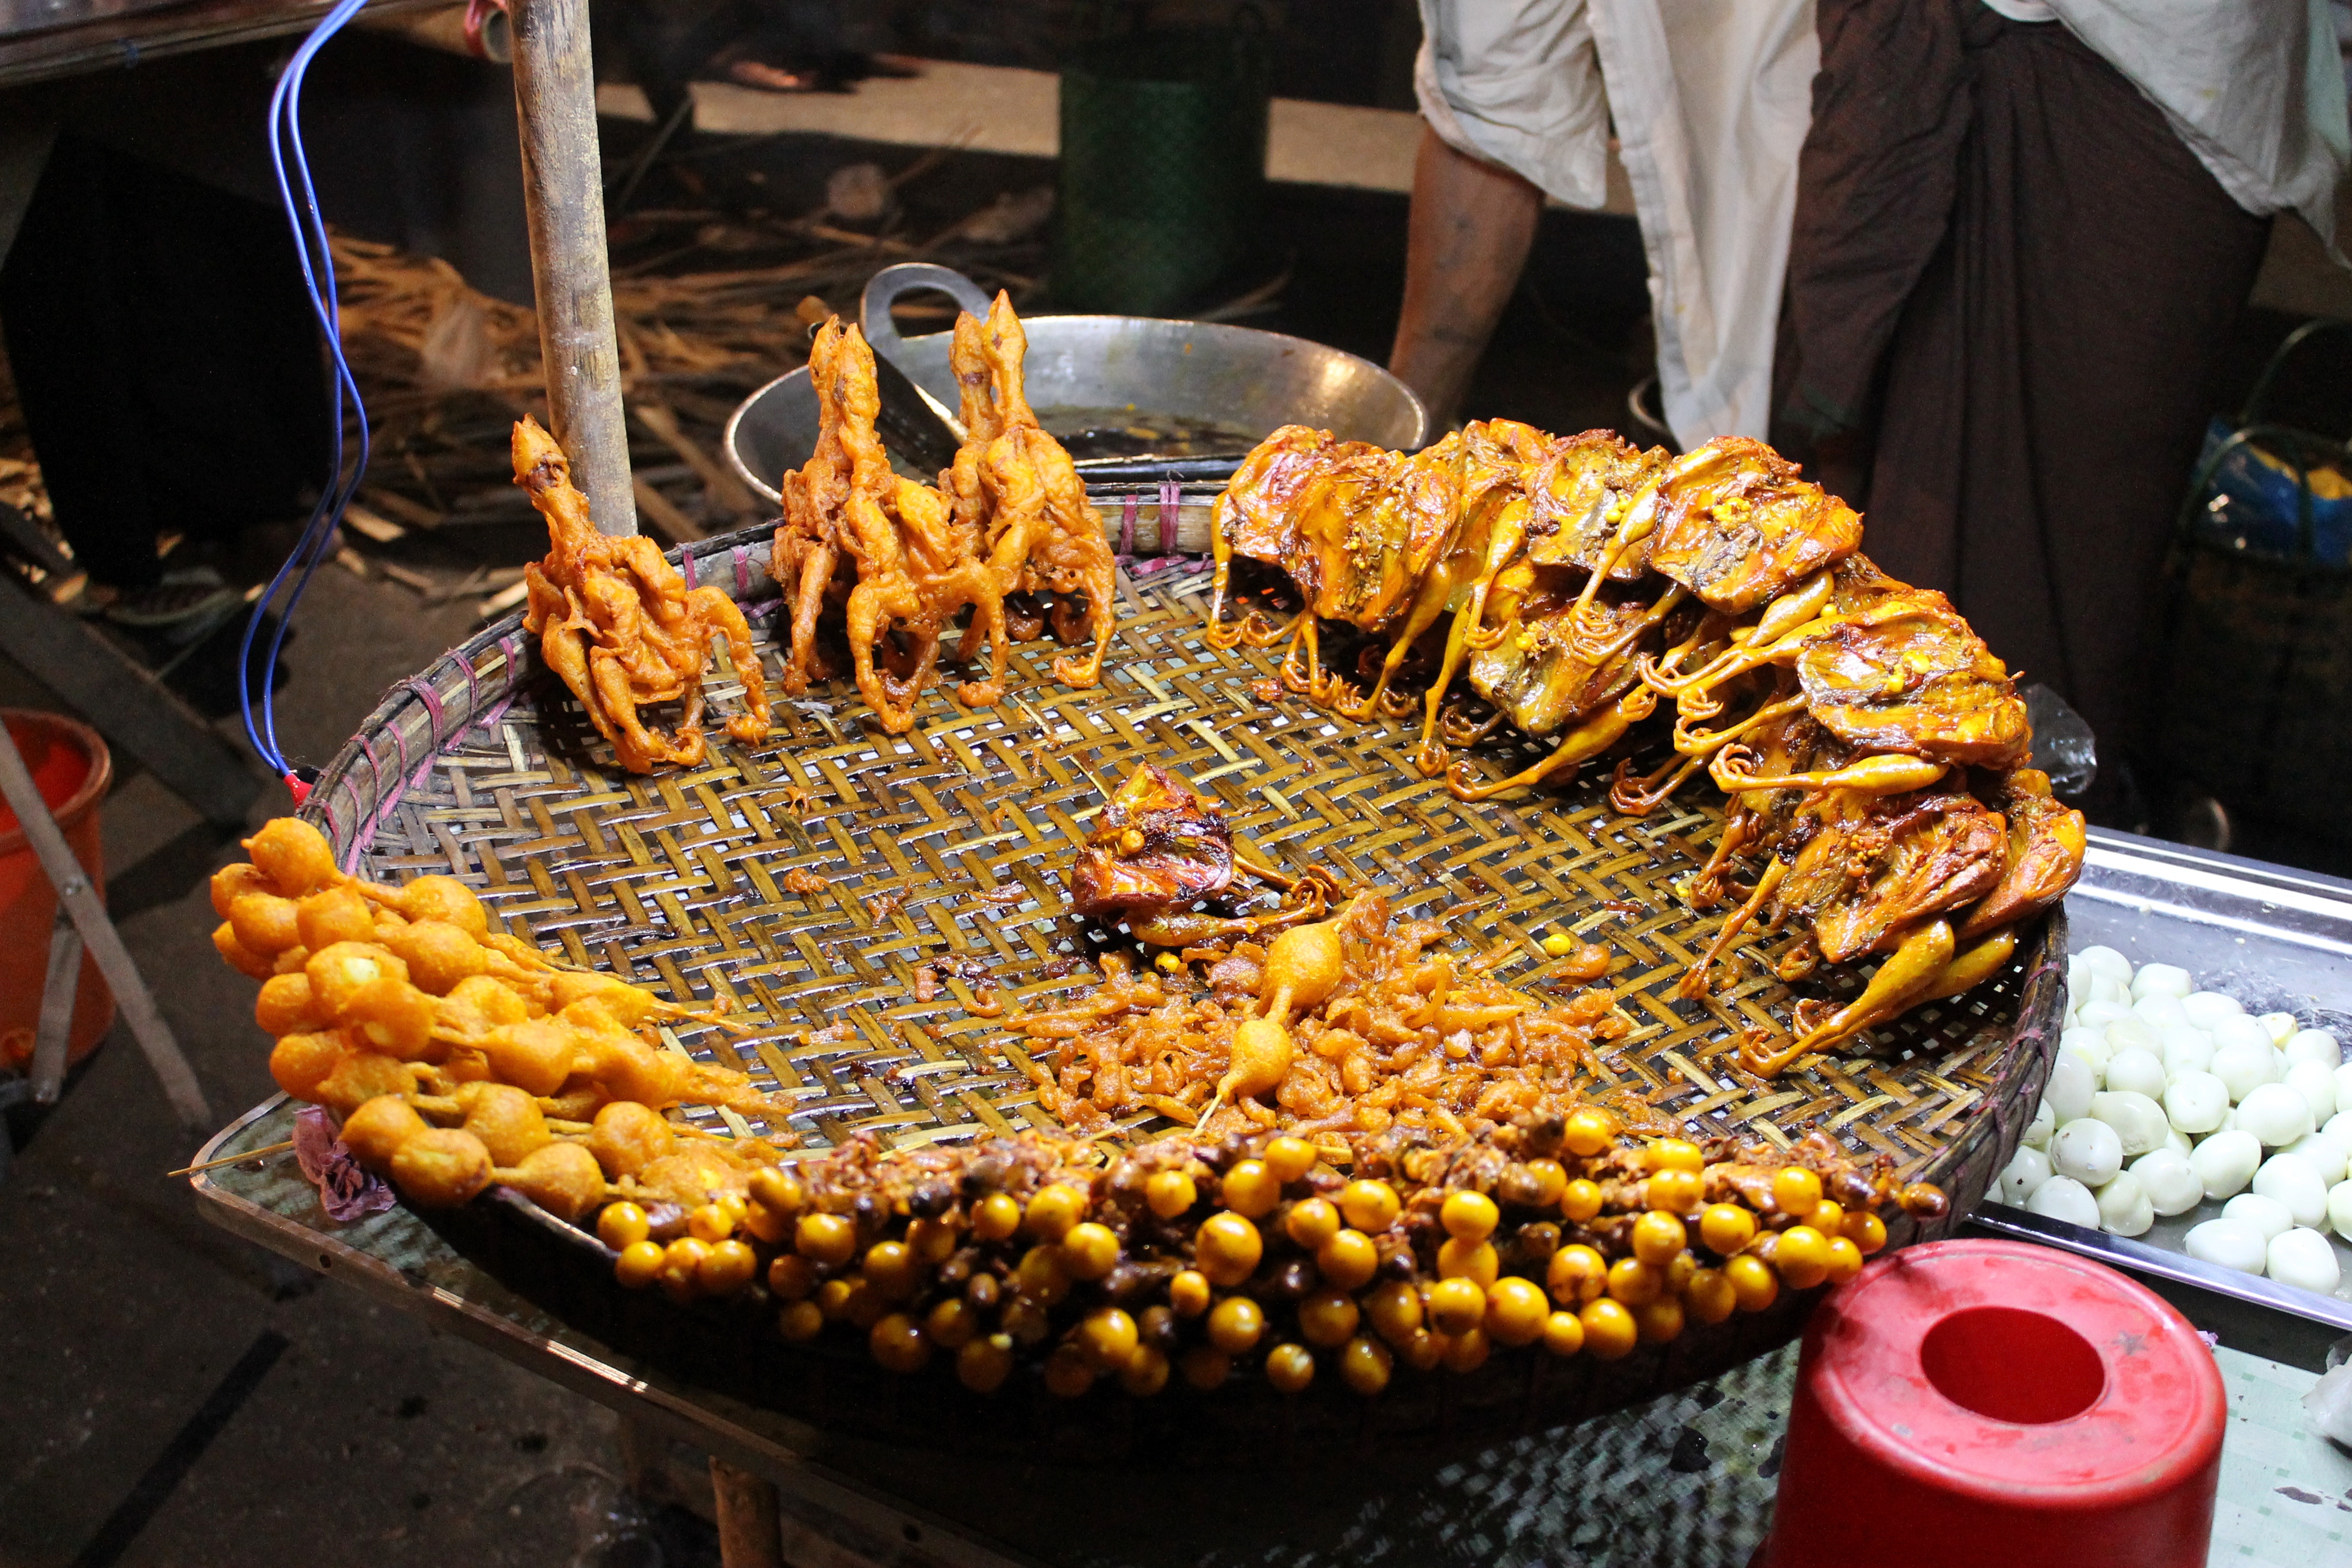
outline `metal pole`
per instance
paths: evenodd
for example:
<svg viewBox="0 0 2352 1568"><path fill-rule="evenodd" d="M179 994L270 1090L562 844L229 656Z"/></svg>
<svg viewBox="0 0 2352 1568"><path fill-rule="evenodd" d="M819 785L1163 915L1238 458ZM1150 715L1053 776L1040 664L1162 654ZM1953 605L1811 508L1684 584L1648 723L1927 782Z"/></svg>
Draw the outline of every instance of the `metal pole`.
<svg viewBox="0 0 2352 1568"><path fill-rule="evenodd" d="M509 9L528 220L538 316L553 434L565 449L575 481L587 495L597 528L611 536L637 533L608 266L587 0L511 0Z"/></svg>

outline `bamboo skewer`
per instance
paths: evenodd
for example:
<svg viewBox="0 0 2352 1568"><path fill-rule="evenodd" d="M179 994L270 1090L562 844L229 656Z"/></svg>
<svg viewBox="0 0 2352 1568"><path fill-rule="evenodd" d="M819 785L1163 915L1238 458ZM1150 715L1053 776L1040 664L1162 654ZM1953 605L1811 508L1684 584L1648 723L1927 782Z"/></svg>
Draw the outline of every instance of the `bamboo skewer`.
<svg viewBox="0 0 2352 1568"><path fill-rule="evenodd" d="M200 1173L219 1167L239 1163L293 1150L295 1144L289 1140L242 1152L196 1163L166 1173L164 1179L171 1179Z"/></svg>

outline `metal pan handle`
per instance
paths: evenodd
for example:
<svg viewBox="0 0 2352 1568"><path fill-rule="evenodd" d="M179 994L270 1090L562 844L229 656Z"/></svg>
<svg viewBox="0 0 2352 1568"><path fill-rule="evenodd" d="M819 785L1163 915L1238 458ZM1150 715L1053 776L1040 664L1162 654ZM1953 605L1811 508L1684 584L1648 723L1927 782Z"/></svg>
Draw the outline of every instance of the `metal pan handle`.
<svg viewBox="0 0 2352 1568"><path fill-rule="evenodd" d="M950 268L931 263L911 262L891 265L874 274L865 288L860 300L860 321L864 336L877 353L898 364L903 342L891 315L891 306L902 294L920 289L934 289L950 295L963 310L984 320L992 303L992 297L966 276Z"/></svg>

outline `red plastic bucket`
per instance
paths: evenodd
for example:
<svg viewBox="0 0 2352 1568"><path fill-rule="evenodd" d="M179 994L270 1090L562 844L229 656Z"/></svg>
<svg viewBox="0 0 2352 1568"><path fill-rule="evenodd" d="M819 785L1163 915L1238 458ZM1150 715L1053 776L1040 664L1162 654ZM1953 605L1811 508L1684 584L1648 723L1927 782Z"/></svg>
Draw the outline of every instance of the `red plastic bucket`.
<svg viewBox="0 0 2352 1568"><path fill-rule="evenodd" d="M2212 1352L2183 1317L2152 1292L2100 1264L2012 1241L1960 1240L1925 1245L1881 1258L1817 1307L1806 1331L1771 1534L1750 1568L2204 1568L2212 1522L2228 1396Z"/></svg>
<svg viewBox="0 0 2352 1568"><path fill-rule="evenodd" d="M31 1057L44 985L57 896L13 811L0 799L0 1059L22 1068ZM0 711L14 742L86 875L102 893L105 883L100 837L100 804L111 779L110 754L99 733L79 721L48 712L12 709ZM85 954L79 977L74 1020L68 1039L68 1060L76 1062L96 1047L112 1023L116 1005L94 963Z"/></svg>

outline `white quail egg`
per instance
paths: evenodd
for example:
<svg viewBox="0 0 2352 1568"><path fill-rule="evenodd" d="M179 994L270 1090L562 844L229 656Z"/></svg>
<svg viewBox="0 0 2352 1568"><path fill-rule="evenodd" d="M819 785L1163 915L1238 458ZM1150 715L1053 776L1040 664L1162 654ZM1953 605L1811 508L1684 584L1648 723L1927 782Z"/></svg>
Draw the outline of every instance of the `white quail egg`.
<svg viewBox="0 0 2352 1568"><path fill-rule="evenodd" d="M2134 1016L2128 1004L2098 999L2095 997L2075 1010L2074 1016L2078 1027L2102 1033L2111 1024Z"/></svg>
<svg viewBox="0 0 2352 1568"><path fill-rule="evenodd" d="M2252 1133L2233 1130L2218 1132L2200 1142L2190 1155L2191 1165L2202 1183L2208 1201L2226 1200L2242 1192L2261 1164L2262 1149L2258 1140Z"/></svg>
<svg viewBox="0 0 2352 1568"><path fill-rule="evenodd" d="M2118 1050L2109 1058L2104 1079L2105 1087L2109 1090L2136 1092L2154 1100L2162 1097L2168 1077L2163 1063L2155 1054L2145 1048L2130 1047Z"/></svg>
<svg viewBox="0 0 2352 1568"><path fill-rule="evenodd" d="M2185 998L2191 994L2194 982L2187 970L2172 965L2160 963L2150 963L2139 967L2133 975L2130 985L2132 995L2137 998L2154 993L2169 994L2179 998Z"/></svg>
<svg viewBox="0 0 2352 1568"><path fill-rule="evenodd" d="M2108 1090L2093 1096L2092 1117L2116 1129L2125 1158L2133 1158L2163 1145L2169 1129L2166 1114L2155 1100L2141 1092Z"/></svg>
<svg viewBox="0 0 2352 1568"><path fill-rule="evenodd" d="M2144 1234L2153 1225L2155 1215L2151 1199L2139 1179L2129 1171L2120 1173L2095 1192L2102 1228L2119 1236L2135 1237Z"/></svg>
<svg viewBox="0 0 2352 1568"><path fill-rule="evenodd" d="M2192 1258L2253 1274L2261 1274L2266 1266L2268 1237L2250 1225L2227 1217L2203 1222L2190 1229L2184 1239L2184 1248Z"/></svg>
<svg viewBox="0 0 2352 1568"><path fill-rule="evenodd" d="M2284 1205L2297 1225L2311 1226L2325 1221L2327 1184L2308 1163L2293 1154L2277 1154L2263 1163L2252 1179L2253 1194L2273 1199Z"/></svg>
<svg viewBox="0 0 2352 1568"><path fill-rule="evenodd" d="M2216 1028L2223 1020L2245 1016L2243 1007L2236 999L2224 994L2209 991L2197 991L2181 998L2181 1005L2192 1025L2210 1030Z"/></svg>
<svg viewBox="0 0 2352 1568"><path fill-rule="evenodd" d="M2116 1130L2105 1121L2086 1117L2062 1122L2053 1136L2048 1152L2055 1172L2090 1188L2105 1184L2121 1167L2124 1152L2122 1141Z"/></svg>
<svg viewBox="0 0 2352 1568"><path fill-rule="evenodd" d="M2098 1077L2089 1063L2078 1054L2062 1046L2056 1054L2044 1093L2060 1125L2087 1115L2093 1096L2098 1091Z"/></svg>
<svg viewBox="0 0 2352 1568"><path fill-rule="evenodd" d="M2160 1056L2168 1075L2209 1071L2216 1048L2210 1035L2184 1024L2167 1026L2159 1031Z"/></svg>
<svg viewBox="0 0 2352 1568"><path fill-rule="evenodd" d="M2341 1109L2325 1123L2320 1131L2347 1148L2348 1155L2352 1155L2352 1109ZM2346 1103L2339 1094L2339 1105Z"/></svg>
<svg viewBox="0 0 2352 1568"><path fill-rule="evenodd" d="M2283 1079L2283 1085L2300 1095L2307 1103L2315 1124L2323 1124L2336 1112L2336 1068L2305 1060L2289 1063Z"/></svg>
<svg viewBox="0 0 2352 1568"><path fill-rule="evenodd" d="M2322 1293L2332 1293L2341 1279L2341 1270L2332 1245L2323 1234L2313 1228L2298 1226L2271 1239L2267 1250L2267 1270L2271 1278L2278 1282Z"/></svg>
<svg viewBox="0 0 2352 1568"><path fill-rule="evenodd" d="M2197 1206L2203 1199L2203 1188L2186 1154L2168 1146L2150 1152L2128 1166L2129 1173L2139 1180L2156 1214L2168 1216L2184 1213Z"/></svg>
<svg viewBox="0 0 2352 1568"><path fill-rule="evenodd" d="M2274 1044L2284 1047L2301 1026L2292 1013L2271 1012L2257 1016L2257 1020L2271 1035Z"/></svg>
<svg viewBox="0 0 2352 1568"><path fill-rule="evenodd" d="M2282 1149L2280 1152L2294 1155L2310 1163L2324 1182L2332 1185L2345 1178L2347 1163L2352 1163L2352 1155L2340 1142L2323 1129L2310 1134Z"/></svg>
<svg viewBox="0 0 2352 1568"><path fill-rule="evenodd" d="M2242 1193L2224 1205L2223 1216L2247 1224L2258 1231L2265 1242L2293 1226L2295 1223L2291 1210L2284 1204L2273 1198L2252 1193Z"/></svg>
<svg viewBox="0 0 2352 1568"><path fill-rule="evenodd" d="M2098 1202L2090 1190L2076 1179L2062 1175L2054 1175L2042 1184L2026 1205L2029 1212L2089 1229L2099 1228L2101 1218Z"/></svg>
<svg viewBox="0 0 2352 1568"><path fill-rule="evenodd" d="M2327 1215L2329 1224L2338 1236L2352 1242L2352 1179L2332 1186L2328 1194Z"/></svg>
<svg viewBox="0 0 2352 1568"><path fill-rule="evenodd" d="M2053 1175L2052 1163L2045 1152L2031 1147L2021 1147L1999 1177L1996 1194L1999 1201L2014 1205L2024 1205L2042 1184Z"/></svg>
<svg viewBox="0 0 2352 1568"><path fill-rule="evenodd" d="M2132 1005L2133 1016L2161 1031L2168 1027L2194 1027L2180 1001L2171 995L2158 993L2140 998Z"/></svg>
<svg viewBox="0 0 2352 1568"><path fill-rule="evenodd" d="M2332 1031L2304 1028L2281 1044L2289 1062L2309 1060L2332 1068L2343 1064L2344 1058L2340 1046Z"/></svg>
<svg viewBox="0 0 2352 1568"><path fill-rule="evenodd" d="M2310 1106L2292 1086L2277 1083L2255 1085L2241 1100L2236 1110L2238 1127L2254 1134L2266 1147L2276 1148L2295 1142L2314 1130Z"/></svg>
<svg viewBox="0 0 2352 1568"><path fill-rule="evenodd" d="M2022 1136L2023 1146L2044 1151L2056 1127L2056 1119L2046 1097L2039 1101L2033 1117Z"/></svg>
<svg viewBox="0 0 2352 1568"><path fill-rule="evenodd" d="M2105 975L2119 984L2129 987L2134 976L2133 967L2127 958L2116 949L2102 944L2095 944L2084 948L2071 956L2071 965L2094 974Z"/></svg>
<svg viewBox="0 0 2352 1568"><path fill-rule="evenodd" d="M2095 1082L2103 1084L2106 1068L2116 1048L2109 1041L2105 1031L2085 1027L2066 1030L2061 1036L2061 1048L2081 1058L2091 1069Z"/></svg>
<svg viewBox="0 0 2352 1568"><path fill-rule="evenodd" d="M2217 1131L2230 1112L2229 1092L2222 1080L2209 1072L2192 1071L2174 1076L2165 1091L2162 1103L2172 1125L2184 1133L2198 1134Z"/></svg>
<svg viewBox="0 0 2352 1568"><path fill-rule="evenodd" d="M2209 1069L2227 1085L2233 1101L2242 1101L2254 1088L2278 1080L2277 1052L2265 1037L2258 1041L2223 1040L2219 1044Z"/></svg>

